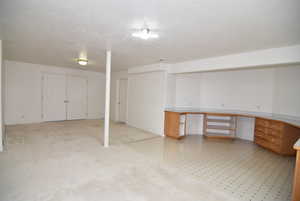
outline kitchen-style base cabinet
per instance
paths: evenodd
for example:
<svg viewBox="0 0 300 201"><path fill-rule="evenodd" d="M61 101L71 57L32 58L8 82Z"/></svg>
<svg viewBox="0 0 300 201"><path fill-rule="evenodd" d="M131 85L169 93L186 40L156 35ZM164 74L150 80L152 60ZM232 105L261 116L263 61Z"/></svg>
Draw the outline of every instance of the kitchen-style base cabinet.
<svg viewBox="0 0 300 201"><path fill-rule="evenodd" d="M263 147L279 154L286 155L294 155L297 153L296 152L293 148L294 143L296 142L300 135L300 129L279 121L260 118L256 118L255 123L255 135L254 142L259 145Z"/></svg>
<svg viewBox="0 0 300 201"><path fill-rule="evenodd" d="M175 112L165 112L165 135L172 138L179 139L185 136L186 134L186 114L183 114Z"/></svg>

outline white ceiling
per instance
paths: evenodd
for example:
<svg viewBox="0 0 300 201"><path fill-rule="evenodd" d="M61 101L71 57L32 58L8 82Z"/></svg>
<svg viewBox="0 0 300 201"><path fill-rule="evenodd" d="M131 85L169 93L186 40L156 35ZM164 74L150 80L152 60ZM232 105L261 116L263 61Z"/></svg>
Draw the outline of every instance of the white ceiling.
<svg viewBox="0 0 300 201"><path fill-rule="evenodd" d="M1 37L4 41L4 57L7 59L26 62L60 66L79 68L75 61L79 54L86 54L91 63L86 69L101 71L105 71L105 50L110 47L113 53L112 58L112 67L114 71L141 65L156 63L162 58L167 62L171 63L256 50L268 48L300 44L300 0L228 0L224 1L216 0L72 0L2 0L0 4L0 15ZM131 33L142 26L145 21L151 28L156 29L160 36L159 39L145 41L131 37Z"/></svg>

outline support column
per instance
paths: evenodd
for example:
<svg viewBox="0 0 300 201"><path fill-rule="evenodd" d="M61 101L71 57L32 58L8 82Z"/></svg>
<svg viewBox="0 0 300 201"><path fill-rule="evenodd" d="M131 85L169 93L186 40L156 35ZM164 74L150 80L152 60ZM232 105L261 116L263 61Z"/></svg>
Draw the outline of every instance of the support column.
<svg viewBox="0 0 300 201"><path fill-rule="evenodd" d="M109 145L109 130L110 124L109 126L110 118L110 88L111 70L111 51L109 50L107 51L106 52L106 84L105 101L105 116L104 133L104 147L108 147Z"/></svg>

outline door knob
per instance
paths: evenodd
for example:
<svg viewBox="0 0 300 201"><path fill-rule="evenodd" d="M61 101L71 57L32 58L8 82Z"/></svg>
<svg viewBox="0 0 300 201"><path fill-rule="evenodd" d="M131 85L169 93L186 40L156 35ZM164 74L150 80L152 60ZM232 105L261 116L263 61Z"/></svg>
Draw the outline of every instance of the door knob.
<svg viewBox="0 0 300 201"><path fill-rule="evenodd" d="M69 101L67 100L65 100L64 103L69 103Z"/></svg>

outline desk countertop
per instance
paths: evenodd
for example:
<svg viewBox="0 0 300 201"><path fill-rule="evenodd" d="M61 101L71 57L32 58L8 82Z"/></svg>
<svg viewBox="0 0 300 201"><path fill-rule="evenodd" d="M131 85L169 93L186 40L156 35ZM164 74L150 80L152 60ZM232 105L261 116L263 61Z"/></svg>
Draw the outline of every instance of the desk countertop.
<svg viewBox="0 0 300 201"><path fill-rule="evenodd" d="M300 128L300 117L291 116L279 114L269 113L260 112L256 112L237 110L224 110L209 108L200 108L180 107L174 107L172 108L166 108L165 111L175 112L182 113L196 113L203 114L207 113L226 114L247 117L258 117L273 120L275 120L290 124L291 125Z"/></svg>

